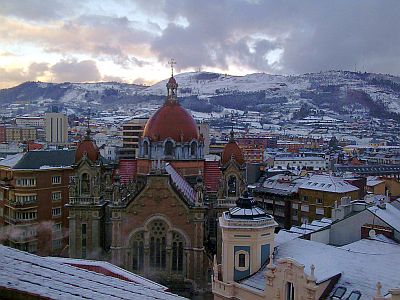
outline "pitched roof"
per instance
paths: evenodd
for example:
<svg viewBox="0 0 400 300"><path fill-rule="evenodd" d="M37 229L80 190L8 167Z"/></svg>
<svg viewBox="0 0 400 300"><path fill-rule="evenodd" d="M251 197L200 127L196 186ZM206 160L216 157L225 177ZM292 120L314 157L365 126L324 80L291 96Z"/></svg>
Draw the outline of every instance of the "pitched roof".
<svg viewBox="0 0 400 300"><path fill-rule="evenodd" d="M190 204L194 204L196 199L196 194L194 190L190 185L173 167L170 163L167 163L165 167L166 172L171 176L171 178L172 182L175 187L183 196Z"/></svg>
<svg viewBox="0 0 400 300"><path fill-rule="evenodd" d="M13 169L39 169L56 168L69 167L73 165L75 161L75 150L40 150L38 151L30 151L25 153L13 167Z"/></svg>
<svg viewBox="0 0 400 300"><path fill-rule="evenodd" d="M372 299L375 293L376 284L379 280L383 286L382 291L385 296L389 289L400 285L400 269L397 264L392 262L400 261L400 245L373 240L364 239L341 247L336 247L316 242L298 238L288 238L287 241L278 245L274 260L278 260L284 258L291 258L305 266L304 271L310 275L310 266L315 265L315 276L318 284L330 279L339 274L341 274L338 282L333 289L339 286L347 287L347 294L344 299L354 290L360 291L362 295L362 299ZM264 270L262 269L242 282L243 285L260 290L265 290L265 281Z"/></svg>
<svg viewBox="0 0 400 300"><path fill-rule="evenodd" d="M340 178L328 175L313 175L301 185L300 184L299 188L303 189L323 191L327 192L336 193L343 193L360 190L359 188L354 186Z"/></svg>
<svg viewBox="0 0 400 300"><path fill-rule="evenodd" d="M0 288L15 290L53 299L111 299L138 299L142 300L151 299L161 299L165 300L176 299L185 299L176 295L167 292L157 287L153 287L140 281L132 282L101 274L69 265L50 258L38 256L0 245L0 280ZM132 277L137 275L126 271Z"/></svg>

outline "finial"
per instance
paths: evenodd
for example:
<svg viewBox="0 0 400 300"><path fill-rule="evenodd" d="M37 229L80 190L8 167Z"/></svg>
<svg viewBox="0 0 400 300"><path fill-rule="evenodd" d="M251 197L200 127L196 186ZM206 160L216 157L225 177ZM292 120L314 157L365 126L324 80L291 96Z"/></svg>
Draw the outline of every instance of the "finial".
<svg viewBox="0 0 400 300"><path fill-rule="evenodd" d="M374 295L378 297L382 296L381 292L382 286L381 282L378 281L376 285L376 295Z"/></svg>
<svg viewBox="0 0 400 300"><path fill-rule="evenodd" d="M176 63L176 62L174 58L171 58L168 63L171 67L171 77L173 77L174 73L174 66Z"/></svg>
<svg viewBox="0 0 400 300"><path fill-rule="evenodd" d="M310 280L314 281L316 280L315 275L315 266L312 264L310 267L311 272L310 279Z"/></svg>

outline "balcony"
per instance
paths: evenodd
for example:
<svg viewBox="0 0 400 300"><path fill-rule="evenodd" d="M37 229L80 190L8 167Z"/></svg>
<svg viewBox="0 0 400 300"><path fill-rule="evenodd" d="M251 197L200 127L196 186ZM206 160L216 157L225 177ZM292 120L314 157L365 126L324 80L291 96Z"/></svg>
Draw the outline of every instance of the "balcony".
<svg viewBox="0 0 400 300"><path fill-rule="evenodd" d="M69 200L69 204L74 205L96 205L100 204L100 200L93 197L70 197Z"/></svg>
<svg viewBox="0 0 400 300"><path fill-rule="evenodd" d="M233 199L228 198L224 199L220 199L216 200L218 201L217 203L219 207L235 207L236 205L236 199Z"/></svg>

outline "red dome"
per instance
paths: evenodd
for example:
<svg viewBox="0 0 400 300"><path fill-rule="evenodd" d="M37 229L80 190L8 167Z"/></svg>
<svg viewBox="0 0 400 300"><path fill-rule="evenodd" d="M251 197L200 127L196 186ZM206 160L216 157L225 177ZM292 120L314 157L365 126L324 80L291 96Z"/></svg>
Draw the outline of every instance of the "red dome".
<svg viewBox="0 0 400 300"><path fill-rule="evenodd" d="M221 164L224 165L229 162L232 158L240 165L244 164L245 161L244 158L242 151L238 145L235 140L230 140L228 144L225 145L222 155L221 160Z"/></svg>
<svg viewBox="0 0 400 300"><path fill-rule="evenodd" d="M199 134L197 126L191 115L175 100L168 100L149 120L146 124L143 134L143 137L147 137L154 141L160 141L171 138L177 142L188 142L194 139L199 140Z"/></svg>
<svg viewBox="0 0 400 300"><path fill-rule="evenodd" d="M75 161L78 162L82 159L85 154L92 162L94 162L98 160L100 155L98 147L95 144L92 140L86 138L80 142L76 151L75 156Z"/></svg>

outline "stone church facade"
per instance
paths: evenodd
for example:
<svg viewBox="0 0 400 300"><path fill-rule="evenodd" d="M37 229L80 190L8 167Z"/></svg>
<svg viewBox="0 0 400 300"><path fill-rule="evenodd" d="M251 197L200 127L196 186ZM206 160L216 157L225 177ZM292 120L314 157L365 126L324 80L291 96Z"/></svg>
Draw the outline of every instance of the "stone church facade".
<svg viewBox="0 0 400 300"><path fill-rule="evenodd" d="M157 281L169 287L174 291L207 291L211 288L212 257L214 253L210 250L207 232L210 218L214 218L213 209L205 203L206 195L203 181L204 169L204 141L193 118L179 103L176 98L178 84L172 75L167 85L167 98L164 104L147 122L142 138L139 143L139 154L136 180L124 185L120 184L119 176L116 166L111 165L101 157L95 144L89 133L78 146L73 176L70 183L69 220L70 231L69 246L70 257L107 260L123 268ZM242 171L236 162L230 160L226 166L230 173L238 174ZM242 189L239 178L235 185L235 192L238 196ZM226 185L220 185L223 190Z"/></svg>

